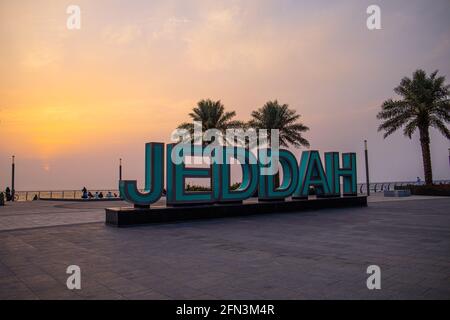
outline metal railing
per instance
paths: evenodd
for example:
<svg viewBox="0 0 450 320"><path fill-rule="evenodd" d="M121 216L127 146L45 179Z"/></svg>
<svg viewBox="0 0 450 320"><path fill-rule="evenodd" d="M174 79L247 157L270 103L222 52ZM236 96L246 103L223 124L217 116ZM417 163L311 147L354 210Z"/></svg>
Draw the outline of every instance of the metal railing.
<svg viewBox="0 0 450 320"><path fill-rule="evenodd" d="M370 191L374 193L395 190L396 187L400 187L410 185L415 185L418 183L415 181L406 181L408 182L402 181L404 182L385 182L371 183L369 184L370 190ZM367 184L365 183L361 183L357 185L358 193L362 194L366 194L367 192ZM433 182L436 184L450 184L450 180L437 180Z"/></svg>
<svg viewBox="0 0 450 320"><path fill-rule="evenodd" d="M81 199L83 194L81 190L51 190L49 191L15 191L15 201L31 201L37 199L65 199L69 200L74 199ZM120 191L112 189L101 189L97 190L89 190L94 196L96 192L103 193L104 199L107 199L108 192L112 192L113 198L118 198L119 192Z"/></svg>
<svg viewBox="0 0 450 320"><path fill-rule="evenodd" d="M65 199L69 200L74 199L82 199L82 190L51 190L49 191L15 191L15 201L31 201L35 199ZM395 188L417 183L414 181L404 181L402 182L384 182L370 183L370 191L374 193L395 190ZM114 197L111 199L115 199L119 198L119 191L116 189L98 189L94 190L88 190L93 194L102 192L105 200L109 191ZM365 194L367 191L367 184L363 183L357 183L357 189L359 194ZM437 180L433 183L440 184L450 184L450 180Z"/></svg>

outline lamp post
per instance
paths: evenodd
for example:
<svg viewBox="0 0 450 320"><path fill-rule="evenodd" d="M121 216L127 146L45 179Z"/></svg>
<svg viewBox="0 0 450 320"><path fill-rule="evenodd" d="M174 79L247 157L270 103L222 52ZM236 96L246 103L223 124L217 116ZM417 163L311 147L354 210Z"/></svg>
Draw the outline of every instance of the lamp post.
<svg viewBox="0 0 450 320"><path fill-rule="evenodd" d="M119 184L122 179L122 158L120 158L119 161ZM119 197L121 197L120 188L119 186Z"/></svg>
<svg viewBox="0 0 450 320"><path fill-rule="evenodd" d="M364 140L365 155L365 159L366 175L367 194L367 196L370 196L370 189L369 172L368 154L367 140Z"/></svg>
<svg viewBox="0 0 450 320"><path fill-rule="evenodd" d="M122 158L120 158L119 161L119 181L123 180L122 179Z"/></svg>
<svg viewBox="0 0 450 320"><path fill-rule="evenodd" d="M11 201L14 201L15 193L15 157L13 154L12 159L12 165L11 186L11 197L12 195Z"/></svg>

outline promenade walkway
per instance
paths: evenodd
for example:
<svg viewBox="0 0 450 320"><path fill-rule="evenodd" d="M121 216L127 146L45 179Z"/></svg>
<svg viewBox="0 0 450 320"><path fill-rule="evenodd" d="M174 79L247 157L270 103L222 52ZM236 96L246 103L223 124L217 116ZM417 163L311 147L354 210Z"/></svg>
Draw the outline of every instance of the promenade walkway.
<svg viewBox="0 0 450 320"><path fill-rule="evenodd" d="M181 299L185 298L196 299L374 299L450 299L450 198L415 197L399 199L376 197L371 198L368 208L333 209L295 214L274 214L238 218L210 220L119 229L104 226L104 202L51 202L43 201L16 203L0 208L0 299ZM66 267L73 264L81 266L83 289L71 291L66 288ZM374 264L381 267L381 290L368 290L366 286L366 268ZM110 202L108 206L124 206L119 202Z"/></svg>
<svg viewBox="0 0 450 320"><path fill-rule="evenodd" d="M25 201L23 202L7 203L6 207L0 207L0 231L5 230L12 230L64 225L81 224L100 222L105 222L105 207L126 207L131 205L123 201L100 201L102 202L90 201L83 202L77 201ZM402 198L389 197L385 197L381 194L374 194L368 198L368 202L403 201L420 200L441 199L440 197L422 196L414 196ZM156 205L163 204L163 199Z"/></svg>

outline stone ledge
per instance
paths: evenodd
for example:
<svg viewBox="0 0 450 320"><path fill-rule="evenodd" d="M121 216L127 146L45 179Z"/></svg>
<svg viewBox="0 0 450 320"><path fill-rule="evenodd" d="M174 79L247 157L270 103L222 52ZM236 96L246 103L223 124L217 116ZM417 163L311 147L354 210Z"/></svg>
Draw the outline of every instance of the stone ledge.
<svg viewBox="0 0 450 320"><path fill-rule="evenodd" d="M150 208L109 208L105 209L106 215L105 223L110 226L121 227L158 223L164 223L189 220L220 218L238 216L275 213L302 212L300 211L350 207L362 207L367 206L367 196L350 196L348 197L322 198L307 200L292 200L273 202L254 202L239 204L225 204L203 205L176 207L169 207L163 206Z"/></svg>
<svg viewBox="0 0 450 320"><path fill-rule="evenodd" d="M53 201L72 202L85 202L83 203L98 202L117 201L123 201L123 199L119 198L110 198L92 199L88 199L74 198L76 199L70 198L40 198L37 200L48 201Z"/></svg>
<svg viewBox="0 0 450 320"><path fill-rule="evenodd" d="M391 191L385 190L384 193L384 197L407 197L411 196L411 194L410 190L397 190Z"/></svg>

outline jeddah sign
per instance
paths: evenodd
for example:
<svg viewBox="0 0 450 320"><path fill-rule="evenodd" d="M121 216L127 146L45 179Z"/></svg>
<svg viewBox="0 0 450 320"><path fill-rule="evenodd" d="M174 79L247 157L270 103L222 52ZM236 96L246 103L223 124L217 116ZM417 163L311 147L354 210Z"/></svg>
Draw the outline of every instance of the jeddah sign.
<svg viewBox="0 0 450 320"><path fill-rule="evenodd" d="M346 196L357 196L357 190L356 153L325 152L323 162L319 152L314 150L303 151L298 161L291 151L284 149L261 148L254 152L244 146L225 146L219 145L213 146L183 143L166 144L152 142L145 145L145 191L141 192L138 188L137 181L131 180L123 180L118 183L122 198L138 207L148 207L160 199L166 187L166 206L181 206L185 205L227 203L239 203L257 194L259 201L282 201L289 197L295 200L303 200L307 199L311 187L314 187L317 197L322 198ZM198 192L186 190L186 181L190 178L203 178L210 181L211 190ZM242 180L238 188L231 188L231 166L234 162L240 165ZM192 158L209 159L203 167L191 165ZM277 178L278 167L282 168Z"/></svg>

